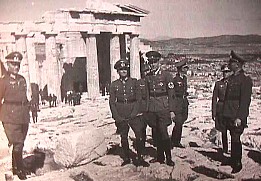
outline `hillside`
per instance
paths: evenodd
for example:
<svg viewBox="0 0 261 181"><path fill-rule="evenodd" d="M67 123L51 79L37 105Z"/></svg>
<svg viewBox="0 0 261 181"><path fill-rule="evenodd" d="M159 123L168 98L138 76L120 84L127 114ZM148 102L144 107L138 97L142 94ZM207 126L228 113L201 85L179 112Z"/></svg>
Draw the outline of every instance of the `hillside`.
<svg viewBox="0 0 261 181"><path fill-rule="evenodd" d="M161 52L165 55L169 53L188 54L228 54L229 50L234 50L240 54L261 54L261 35L220 35L222 36L206 37L202 37L189 39L183 38L175 38L167 40L152 41L144 39L140 40L146 44L151 45L153 49Z"/></svg>

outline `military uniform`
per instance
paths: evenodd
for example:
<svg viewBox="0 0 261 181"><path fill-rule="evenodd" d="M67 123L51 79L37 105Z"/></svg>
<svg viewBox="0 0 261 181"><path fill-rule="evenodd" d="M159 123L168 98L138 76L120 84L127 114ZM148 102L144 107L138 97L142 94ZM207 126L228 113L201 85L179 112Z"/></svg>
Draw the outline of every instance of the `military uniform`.
<svg viewBox="0 0 261 181"><path fill-rule="evenodd" d="M215 127L218 131L222 132L222 138L223 152L228 152L227 130L226 123L223 118L223 108L225 96L226 89L227 87L228 79L227 77L223 77L223 78L215 83L212 98L212 117L214 121L215 119ZM226 72L230 72L226 64L221 66L221 70L223 73Z"/></svg>
<svg viewBox="0 0 261 181"><path fill-rule="evenodd" d="M123 149L124 155L124 160L123 165L129 163L130 163L129 149L128 136L130 126L134 132L136 138L137 148L137 152L139 161L143 161L141 157L142 147L142 129L144 125L141 119L137 116L139 112L139 102L141 98L139 92L137 79L128 76L123 78L121 77L111 83L110 88L110 95L109 102L111 111L120 135L121 137L121 144ZM125 68L129 63L124 60L119 60L115 65L115 69L119 70L121 68Z"/></svg>
<svg viewBox="0 0 261 181"><path fill-rule="evenodd" d="M164 152L166 156L166 163L173 167L174 163L171 159L171 148L170 141L167 128L172 123L171 121L170 112L173 111L174 99L174 94L173 87L174 89L173 79L170 73L162 70L161 71L160 66L158 69L151 72L151 74L147 75L145 79L148 87L148 94L147 99L148 103L148 110L147 117L148 123L152 128L156 130L157 139L157 158L155 161L162 163L164 163L165 159ZM161 56L159 52L153 51L145 53L148 58L149 64L157 63Z"/></svg>
<svg viewBox="0 0 261 181"><path fill-rule="evenodd" d="M1 109L0 112L0 120L2 121L5 132L9 142L9 144L13 144L12 159L13 173L18 175L19 179L26 179L26 174L25 176L22 159L22 154L24 143L27 133L30 120L29 109L29 103L26 94L27 89L26 85L26 81L24 77L18 74L11 73L8 71L0 80L0 105ZM18 52L14 52L5 57L8 62L17 63L20 65L22 59L22 55Z"/></svg>
<svg viewBox="0 0 261 181"><path fill-rule="evenodd" d="M250 77L245 75L243 69L232 70L235 63L239 65L243 65L244 61L242 58L237 55L232 51L231 53L231 57L229 61L229 67L235 74L231 75L228 81L225 97L223 110L224 120L226 121L228 130L230 131L231 139L231 167L233 168L232 173L238 172L242 169L242 165L241 161L242 157L242 144L240 138L243 132L245 127L247 127L247 118L249 114L249 108L251 100L252 88L253 85ZM238 118L241 122L241 124L238 124Z"/></svg>
<svg viewBox="0 0 261 181"><path fill-rule="evenodd" d="M173 146L179 147L183 148L183 147L180 142L181 141L182 131L182 127L185 121L187 120L188 116L188 105L189 105L187 97L187 78L184 74L184 76L182 76L178 73L177 73L173 80L174 84L174 88L176 99L177 104L175 104L175 120L174 118L175 125L173 128L171 140L172 140ZM181 68L186 65L186 61L177 62L180 63L176 65L177 68Z"/></svg>

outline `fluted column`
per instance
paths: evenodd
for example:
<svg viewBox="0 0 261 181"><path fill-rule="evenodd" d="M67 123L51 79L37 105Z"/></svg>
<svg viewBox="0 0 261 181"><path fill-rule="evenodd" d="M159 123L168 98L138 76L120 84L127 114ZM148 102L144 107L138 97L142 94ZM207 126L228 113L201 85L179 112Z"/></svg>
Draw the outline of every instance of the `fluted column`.
<svg viewBox="0 0 261 181"><path fill-rule="evenodd" d="M48 79L47 83L48 89L48 94L55 94L59 102L61 100L60 83L61 85L59 74L59 66L57 54L56 44L56 40L55 36L58 34L45 34L45 38L46 56L46 61L48 61L48 72L46 72L47 79Z"/></svg>
<svg viewBox="0 0 261 181"><path fill-rule="evenodd" d="M99 96L99 78L98 65L97 46L96 39L96 35L94 34L89 34L86 39L86 51L87 59L86 63L87 77L87 83L88 97L93 99Z"/></svg>
<svg viewBox="0 0 261 181"><path fill-rule="evenodd" d="M130 38L131 38L130 47L130 76L134 78L140 79L140 65L139 48L139 40L138 35L131 35Z"/></svg>
<svg viewBox="0 0 261 181"><path fill-rule="evenodd" d="M30 75L29 68L28 57L27 52L26 39L27 34L17 34L15 35L16 45L16 50L23 54L23 61L22 59L21 65L20 74L23 75L26 80L27 86L27 96L30 101L32 93L31 88Z"/></svg>
<svg viewBox="0 0 261 181"><path fill-rule="evenodd" d="M120 59L120 40L119 35L112 35L110 42L110 60L111 76L111 81L113 81L117 79L118 77L117 71L114 68L115 63Z"/></svg>
<svg viewBox="0 0 261 181"><path fill-rule="evenodd" d="M28 62L30 66L29 65L30 79L31 83L35 83L35 84L39 85L40 81L39 64L38 60L37 62L36 60L35 39L33 35L31 36L27 36L26 42L27 46Z"/></svg>

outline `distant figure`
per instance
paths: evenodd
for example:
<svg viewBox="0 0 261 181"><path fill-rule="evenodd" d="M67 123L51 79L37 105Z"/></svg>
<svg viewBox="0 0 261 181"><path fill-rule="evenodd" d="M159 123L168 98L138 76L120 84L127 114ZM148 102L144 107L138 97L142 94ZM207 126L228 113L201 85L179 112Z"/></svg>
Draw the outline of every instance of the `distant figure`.
<svg viewBox="0 0 261 181"><path fill-rule="evenodd" d="M67 94L69 105L73 105L73 95L71 91L70 90L69 94Z"/></svg>
<svg viewBox="0 0 261 181"><path fill-rule="evenodd" d="M52 97L52 105L53 107L57 107L57 97L54 93Z"/></svg>
<svg viewBox="0 0 261 181"><path fill-rule="evenodd" d="M231 51L229 63L229 68L233 73L229 78L225 95L224 106L223 111L224 119L227 125L228 130L230 131L231 139L231 152L230 165L232 168L232 173L237 173L241 171L242 167L242 144L240 138L244 130L247 126L247 118L249 114L249 108L251 100L252 88L253 85L252 80L249 76L246 76L243 69L243 65L245 60L234 53L234 51Z"/></svg>
<svg viewBox="0 0 261 181"><path fill-rule="evenodd" d="M50 93L48 97L49 107L52 107L52 95Z"/></svg>
<svg viewBox="0 0 261 181"><path fill-rule="evenodd" d="M44 94L42 89L40 89L39 94L40 94L41 104L44 106L45 105Z"/></svg>
<svg viewBox="0 0 261 181"><path fill-rule="evenodd" d="M223 118L223 108L226 90L229 76L231 75L231 72L227 64L225 64L221 66L221 70L223 74L223 78L215 83L212 99L212 118L215 122L215 128L219 131L221 132L222 142L223 147L222 149L223 153L228 153L228 149L227 130L226 125Z"/></svg>
<svg viewBox="0 0 261 181"><path fill-rule="evenodd" d="M32 98L30 102L30 110L32 114L33 123L37 123L38 113L39 108L37 103L33 97Z"/></svg>

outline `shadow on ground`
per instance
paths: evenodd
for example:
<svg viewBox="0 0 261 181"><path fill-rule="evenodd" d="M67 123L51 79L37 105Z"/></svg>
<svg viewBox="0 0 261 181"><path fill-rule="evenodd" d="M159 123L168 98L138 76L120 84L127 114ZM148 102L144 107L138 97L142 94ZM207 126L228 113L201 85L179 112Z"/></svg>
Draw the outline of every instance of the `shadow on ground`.
<svg viewBox="0 0 261 181"><path fill-rule="evenodd" d="M62 167L55 163L53 156L53 153L49 151L46 151L34 150L33 154L24 158L23 161L24 165L26 169L29 173L35 173L38 171L36 170L41 170L42 173L51 172L49 171L58 170L62 168Z"/></svg>
<svg viewBox="0 0 261 181"><path fill-rule="evenodd" d="M193 168L192 169L192 170L198 173L206 175L208 177L209 177L221 180L232 178L234 178L234 176L230 174L223 172L218 171L210 168L208 168L204 166L198 166Z"/></svg>
<svg viewBox="0 0 261 181"><path fill-rule="evenodd" d="M261 152L254 150L246 150L249 151L247 155L247 156L257 163L261 165Z"/></svg>

